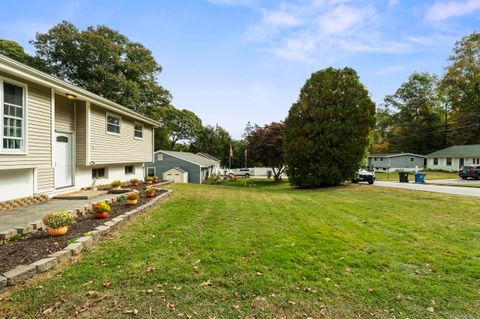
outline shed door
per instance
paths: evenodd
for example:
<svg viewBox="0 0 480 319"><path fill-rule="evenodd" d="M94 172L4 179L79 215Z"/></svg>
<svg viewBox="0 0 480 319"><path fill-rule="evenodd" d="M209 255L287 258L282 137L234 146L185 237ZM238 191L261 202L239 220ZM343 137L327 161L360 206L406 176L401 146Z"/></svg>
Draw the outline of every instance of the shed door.
<svg viewBox="0 0 480 319"><path fill-rule="evenodd" d="M65 187L72 186L73 182L72 173L73 169L73 165L72 160L73 160L72 151L72 134L64 133L56 133L55 166L55 188L60 188Z"/></svg>

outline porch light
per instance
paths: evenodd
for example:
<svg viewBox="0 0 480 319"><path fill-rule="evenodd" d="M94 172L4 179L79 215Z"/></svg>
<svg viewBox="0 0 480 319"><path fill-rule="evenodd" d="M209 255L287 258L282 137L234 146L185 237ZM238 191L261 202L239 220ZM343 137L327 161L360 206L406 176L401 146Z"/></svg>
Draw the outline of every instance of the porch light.
<svg viewBox="0 0 480 319"><path fill-rule="evenodd" d="M72 94L68 93L66 93L66 95L67 99L72 100L76 99L76 96Z"/></svg>

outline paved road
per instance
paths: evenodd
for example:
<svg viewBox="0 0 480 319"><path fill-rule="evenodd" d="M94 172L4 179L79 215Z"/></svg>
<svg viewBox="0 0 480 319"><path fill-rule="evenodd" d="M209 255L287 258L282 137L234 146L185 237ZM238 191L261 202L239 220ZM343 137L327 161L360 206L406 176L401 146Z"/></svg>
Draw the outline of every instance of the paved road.
<svg viewBox="0 0 480 319"><path fill-rule="evenodd" d="M372 185L377 186L395 188L410 190L440 193L457 195L477 197L480 197L480 188L454 186L429 185L427 184L403 183L393 182L377 181Z"/></svg>

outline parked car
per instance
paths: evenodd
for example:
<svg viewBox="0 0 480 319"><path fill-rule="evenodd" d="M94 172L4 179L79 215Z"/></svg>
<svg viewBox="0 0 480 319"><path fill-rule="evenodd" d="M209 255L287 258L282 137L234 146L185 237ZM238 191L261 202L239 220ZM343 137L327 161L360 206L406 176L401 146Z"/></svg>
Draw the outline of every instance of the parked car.
<svg viewBox="0 0 480 319"><path fill-rule="evenodd" d="M368 171L364 169L360 169L357 174L357 175L352 181L353 183L364 182L368 182L368 184L373 184L375 180L375 173L372 171Z"/></svg>
<svg viewBox="0 0 480 319"><path fill-rule="evenodd" d="M237 169L233 169L230 171L230 175L238 176L242 176L246 178L248 178L251 176L253 176L253 171L248 168L241 168Z"/></svg>
<svg viewBox="0 0 480 319"><path fill-rule="evenodd" d="M459 171L459 177L461 177L463 179L472 178L476 179L480 179L480 165L466 165L468 166L463 166Z"/></svg>

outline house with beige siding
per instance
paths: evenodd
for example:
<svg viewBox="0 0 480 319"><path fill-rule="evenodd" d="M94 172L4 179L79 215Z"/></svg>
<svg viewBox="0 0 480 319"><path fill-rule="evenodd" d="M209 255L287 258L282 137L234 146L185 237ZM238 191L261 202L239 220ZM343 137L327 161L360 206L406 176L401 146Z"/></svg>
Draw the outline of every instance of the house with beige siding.
<svg viewBox="0 0 480 319"><path fill-rule="evenodd" d="M50 75L0 55L0 201L8 200L40 194L52 195L91 186L94 181L97 185L109 183L114 180L125 181L134 178L144 178L144 163L153 161L153 131L158 123L125 107Z"/></svg>

